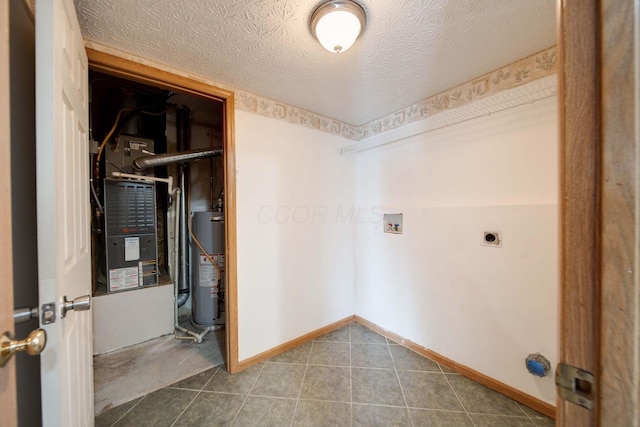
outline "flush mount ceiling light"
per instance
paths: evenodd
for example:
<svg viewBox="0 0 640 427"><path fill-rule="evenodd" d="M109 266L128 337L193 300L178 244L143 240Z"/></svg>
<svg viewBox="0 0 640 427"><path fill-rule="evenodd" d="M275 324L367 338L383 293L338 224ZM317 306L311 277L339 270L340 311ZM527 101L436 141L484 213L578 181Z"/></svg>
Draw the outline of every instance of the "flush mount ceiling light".
<svg viewBox="0 0 640 427"><path fill-rule="evenodd" d="M359 4L351 0L333 0L322 4L313 13L311 19L311 26L312 32L324 48L331 52L338 53L344 52L351 47L360 34L365 25L366 18L365 12Z"/></svg>

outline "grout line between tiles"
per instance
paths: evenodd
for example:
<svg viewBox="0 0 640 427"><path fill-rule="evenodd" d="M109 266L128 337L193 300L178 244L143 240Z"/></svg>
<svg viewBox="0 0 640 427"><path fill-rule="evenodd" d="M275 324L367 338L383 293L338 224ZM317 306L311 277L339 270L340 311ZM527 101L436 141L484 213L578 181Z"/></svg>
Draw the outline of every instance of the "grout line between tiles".
<svg viewBox="0 0 640 427"><path fill-rule="evenodd" d="M181 417L188 409L203 391L204 389L213 378L219 371L220 370L220 366L217 367L217 368L212 374L209 378L197 392L193 399L187 404L183 410L177 417L171 425L171 427L173 427L178 421Z"/></svg>
<svg viewBox="0 0 640 427"><path fill-rule="evenodd" d="M194 391L198 392L203 390L199 389L189 388L179 387L168 386L163 388L167 389L176 390L190 391Z"/></svg>
<svg viewBox="0 0 640 427"><path fill-rule="evenodd" d="M346 364L344 365L333 365L321 364L311 363L308 365L313 366L319 367L338 368L350 368L350 365Z"/></svg>
<svg viewBox="0 0 640 427"><path fill-rule="evenodd" d="M352 354L351 329L351 321L348 325L349 343L349 372L350 394L350 412L351 426L355 425L354 424L354 419L355 413L354 415L353 398L353 378L352 373L353 369Z"/></svg>
<svg viewBox="0 0 640 427"><path fill-rule="evenodd" d="M269 364L280 365L295 365L306 366L306 364L305 363L289 362L274 362L267 360L263 363Z"/></svg>
<svg viewBox="0 0 640 427"><path fill-rule="evenodd" d="M440 375L444 373L438 371L423 370L411 369L397 369L398 371L405 372L419 373L432 374ZM448 375L446 374L444 374L444 375Z"/></svg>
<svg viewBox="0 0 640 427"><path fill-rule="evenodd" d="M299 392L296 401L291 419L290 427L291 426L292 427L295 419L295 417L300 399L301 394L303 389L306 378L307 372L308 372L309 364L315 340L311 340L311 348L309 349L309 353L307 357L307 361L306 365L305 370Z"/></svg>
<svg viewBox="0 0 640 427"><path fill-rule="evenodd" d="M196 399L201 393L203 391L198 391L188 404L186 405L185 406L178 416L176 417L174 421L171 425L171 427L175 426L178 421L181 417L193 403Z"/></svg>
<svg viewBox="0 0 640 427"><path fill-rule="evenodd" d="M142 401L146 398L148 394L138 400L138 402L137 402L116 420L111 424L112 427L114 426L121 420L130 412Z"/></svg>
<svg viewBox="0 0 640 427"><path fill-rule="evenodd" d="M354 342L350 344L364 345L381 346L388 346L390 345L385 342L386 343L372 342Z"/></svg>
<svg viewBox="0 0 640 427"><path fill-rule="evenodd" d="M211 381L216 374L220 371L221 367L219 365L216 370L211 376L205 383L201 388L200 391L203 391L206 387Z"/></svg>
<svg viewBox="0 0 640 427"><path fill-rule="evenodd" d="M319 402L332 403L336 403L349 405L351 404L347 401L332 400L320 399L313 399L301 398L298 400L308 402ZM370 404L355 402L354 405L361 405L382 406L387 406L392 407L393 405L379 405Z"/></svg>
<svg viewBox="0 0 640 427"><path fill-rule="evenodd" d="M530 414L527 414L521 404L520 404L516 402L517 405L525 415L533 424L537 426L537 425L533 419L533 418L528 415Z"/></svg>
<svg viewBox="0 0 640 427"><path fill-rule="evenodd" d="M537 426L537 424L530 417L526 416L504 415L506 414L488 414L484 413L470 412L472 413L468 413L468 415L477 415L491 417L509 419L528 420L531 424L533 426ZM472 422L473 424L473 419Z"/></svg>
<svg viewBox="0 0 640 427"><path fill-rule="evenodd" d="M524 415L510 415L506 414L490 413L472 412L468 412L468 414L475 415L479 415L497 417L511 418L515 418L522 419L522 418L531 420L533 422L528 416Z"/></svg>
<svg viewBox="0 0 640 427"><path fill-rule="evenodd" d="M404 389L400 380L396 363L390 348L390 346L387 339L387 349L391 358L394 369L395 375L401 390L401 391L407 412L411 425L411 426L415 426L411 412L409 409L408 402L407 402L405 394Z"/></svg>
<svg viewBox="0 0 640 427"><path fill-rule="evenodd" d="M330 368L348 368L353 367L350 365L332 365L320 364L310 363L311 366L332 367ZM352 366L354 367L352 368L361 369L383 370L390 371L394 370L391 368L381 368L377 367L361 366Z"/></svg>
<svg viewBox="0 0 640 427"><path fill-rule="evenodd" d="M395 405L386 404L372 403L354 402L353 405L356 406L370 406L377 407L392 408L405 409L409 408L407 406ZM426 409L424 408L416 408L419 409Z"/></svg>
<svg viewBox="0 0 640 427"><path fill-rule="evenodd" d="M284 397L280 396L264 395L255 394L251 394L247 397L265 398L267 399L280 400L284 400L293 401L297 400L296 398L292 397Z"/></svg>
<svg viewBox="0 0 640 427"><path fill-rule="evenodd" d="M473 426L475 427L476 425L470 415L454 388L451 384L446 374L445 375L443 371L444 377L445 379L450 388L453 392L456 397L467 415L468 418ZM442 368L440 368L441 370L442 372ZM438 366L440 366L439 363Z"/></svg>
<svg viewBox="0 0 640 427"><path fill-rule="evenodd" d="M359 369L375 370L384 371L393 371L396 369L387 367L385 368L369 366L363 366L355 365L357 366L352 366L352 368Z"/></svg>
<svg viewBox="0 0 640 427"><path fill-rule="evenodd" d="M412 409L426 411L441 412L454 413L458 413L467 414L467 412L465 411L456 410L444 409L424 408L420 407L408 407L408 409Z"/></svg>
<svg viewBox="0 0 640 427"><path fill-rule="evenodd" d="M241 405L233 419L230 425L231 426L233 426L239 414L243 408L246 402L262 373L266 364L263 363L259 373L257 375L254 381L253 382L251 387L245 396L245 397Z"/></svg>
<svg viewBox="0 0 640 427"><path fill-rule="evenodd" d="M207 390L201 390L201 393L208 394L219 394L224 395L241 396L245 396L248 394L244 393L237 393L221 391Z"/></svg>

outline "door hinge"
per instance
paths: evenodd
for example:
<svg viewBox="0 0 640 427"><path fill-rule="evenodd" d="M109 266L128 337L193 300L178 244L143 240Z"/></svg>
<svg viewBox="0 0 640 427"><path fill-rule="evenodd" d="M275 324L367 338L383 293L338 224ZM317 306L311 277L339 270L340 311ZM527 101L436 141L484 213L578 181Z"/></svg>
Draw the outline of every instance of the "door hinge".
<svg viewBox="0 0 640 427"><path fill-rule="evenodd" d="M589 372L564 363L558 363L556 370L556 377L555 381L558 393L561 398L593 411L595 401L596 391L596 380L594 375Z"/></svg>

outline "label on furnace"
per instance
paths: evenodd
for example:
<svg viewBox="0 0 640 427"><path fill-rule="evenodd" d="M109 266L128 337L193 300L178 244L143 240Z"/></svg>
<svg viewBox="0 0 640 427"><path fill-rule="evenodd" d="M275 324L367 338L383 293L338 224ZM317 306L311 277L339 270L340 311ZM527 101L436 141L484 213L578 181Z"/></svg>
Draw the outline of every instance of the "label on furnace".
<svg viewBox="0 0 640 427"><path fill-rule="evenodd" d="M139 285L139 266L129 267L109 270L109 287L111 291L128 289L133 288L137 288Z"/></svg>

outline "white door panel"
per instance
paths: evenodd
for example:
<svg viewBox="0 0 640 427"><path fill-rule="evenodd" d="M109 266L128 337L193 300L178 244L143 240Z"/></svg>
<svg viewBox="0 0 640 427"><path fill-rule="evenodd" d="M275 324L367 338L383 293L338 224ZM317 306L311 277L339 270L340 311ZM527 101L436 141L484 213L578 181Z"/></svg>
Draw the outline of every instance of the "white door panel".
<svg viewBox="0 0 640 427"><path fill-rule="evenodd" d="M70 300L91 293L91 267L88 172L88 140L87 59L72 0L37 0L36 5L36 103L38 247L39 288L40 304L56 303L56 319L54 323L41 326L47 331L48 343L41 356L43 422L45 426L93 426L92 326L91 311L71 311L62 319L62 307L65 297Z"/></svg>

